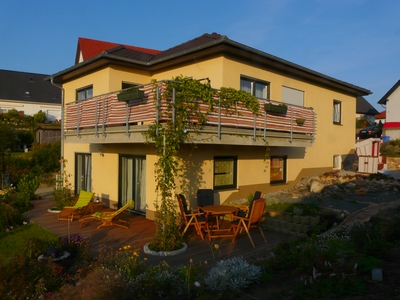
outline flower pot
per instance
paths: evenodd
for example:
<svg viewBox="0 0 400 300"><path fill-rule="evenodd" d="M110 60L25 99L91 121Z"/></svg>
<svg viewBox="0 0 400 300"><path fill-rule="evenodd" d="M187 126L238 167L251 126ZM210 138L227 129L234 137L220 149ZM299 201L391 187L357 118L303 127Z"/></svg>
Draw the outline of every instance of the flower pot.
<svg viewBox="0 0 400 300"><path fill-rule="evenodd" d="M299 233L303 233L303 225L301 224L295 224L295 231Z"/></svg>
<svg viewBox="0 0 400 300"><path fill-rule="evenodd" d="M292 215L290 214L285 214L285 218L284 216L285 221L290 222L292 222Z"/></svg>
<svg viewBox="0 0 400 300"><path fill-rule="evenodd" d="M279 104L265 103L264 106L265 111L268 112L282 114L286 114L287 110L287 106L283 104Z"/></svg>
<svg viewBox="0 0 400 300"><path fill-rule="evenodd" d="M118 101L128 101L136 99L140 99L144 98L144 91L142 91L138 89L132 89L134 90L130 90L124 91L122 92L117 95Z"/></svg>
<svg viewBox="0 0 400 300"><path fill-rule="evenodd" d="M320 216L316 216L314 217L310 216L309 219L310 224L314 226L319 224L320 222Z"/></svg>
<svg viewBox="0 0 400 300"><path fill-rule="evenodd" d="M305 225L309 224L309 216L301 216L301 224Z"/></svg>
<svg viewBox="0 0 400 300"><path fill-rule="evenodd" d="M301 222L301 216L295 215L293 215L293 222L297 224L300 224Z"/></svg>
<svg viewBox="0 0 400 300"><path fill-rule="evenodd" d="M302 125L305 123L305 119L301 118L297 118L299 119L296 119L296 123L301 126Z"/></svg>
<svg viewBox="0 0 400 300"><path fill-rule="evenodd" d="M289 223L287 223L287 229L291 231L295 231L295 224L291 222Z"/></svg>

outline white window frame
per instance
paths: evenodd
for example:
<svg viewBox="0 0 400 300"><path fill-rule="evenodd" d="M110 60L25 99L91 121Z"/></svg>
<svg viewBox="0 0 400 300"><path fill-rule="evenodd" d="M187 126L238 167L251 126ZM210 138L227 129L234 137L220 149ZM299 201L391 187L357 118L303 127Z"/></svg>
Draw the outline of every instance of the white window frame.
<svg viewBox="0 0 400 300"><path fill-rule="evenodd" d="M264 81L243 76L241 76L240 79L240 90L246 91L247 92L258 98L263 99L269 99L269 82ZM260 95L257 89L260 85L263 89L263 90ZM244 82L248 84L245 86Z"/></svg>
<svg viewBox="0 0 400 300"><path fill-rule="evenodd" d="M342 106L342 102L338 100L334 100L333 103L333 123L336 124L341 124Z"/></svg>

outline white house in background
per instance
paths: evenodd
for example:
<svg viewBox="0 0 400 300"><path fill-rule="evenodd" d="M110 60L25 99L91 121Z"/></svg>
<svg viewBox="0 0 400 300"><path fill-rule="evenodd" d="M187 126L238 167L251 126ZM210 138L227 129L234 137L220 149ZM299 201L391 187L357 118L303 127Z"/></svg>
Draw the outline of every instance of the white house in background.
<svg viewBox="0 0 400 300"><path fill-rule="evenodd" d="M42 74L4 70L0 70L0 113L6 113L11 110L14 109L28 116L32 116L40 111L45 113L48 121L55 121L61 119L61 90L57 87L44 80L49 75Z"/></svg>
<svg viewBox="0 0 400 300"><path fill-rule="evenodd" d="M386 106L386 121L383 127L383 135L389 136L391 140L400 139L400 113L399 115L400 107L400 80L398 80L393 86L377 103Z"/></svg>

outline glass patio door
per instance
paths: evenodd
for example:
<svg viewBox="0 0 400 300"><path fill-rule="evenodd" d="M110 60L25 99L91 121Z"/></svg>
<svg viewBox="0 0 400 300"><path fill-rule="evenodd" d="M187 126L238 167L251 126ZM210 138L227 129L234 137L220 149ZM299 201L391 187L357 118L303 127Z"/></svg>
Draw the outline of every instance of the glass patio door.
<svg viewBox="0 0 400 300"><path fill-rule="evenodd" d="M79 194L80 191L83 190L87 191L91 191L91 154L83 153L76 153L75 158L75 194Z"/></svg>
<svg viewBox="0 0 400 300"><path fill-rule="evenodd" d="M133 199L135 203L135 211L139 213L145 214L146 210L146 190L145 186L146 168L146 161L144 156L124 155L120 155L119 182L119 208L126 204L129 200Z"/></svg>

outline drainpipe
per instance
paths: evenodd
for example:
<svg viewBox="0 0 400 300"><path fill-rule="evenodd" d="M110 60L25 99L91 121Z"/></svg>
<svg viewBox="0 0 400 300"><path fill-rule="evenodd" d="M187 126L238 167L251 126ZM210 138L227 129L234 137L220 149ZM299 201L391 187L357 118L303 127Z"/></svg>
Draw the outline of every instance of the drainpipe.
<svg viewBox="0 0 400 300"><path fill-rule="evenodd" d="M61 134L61 153L60 172L61 176L63 176L64 172L64 166L63 162L64 158L64 89L60 86L56 84L53 82L54 78L52 76L50 79L51 84L55 86L61 90Z"/></svg>

